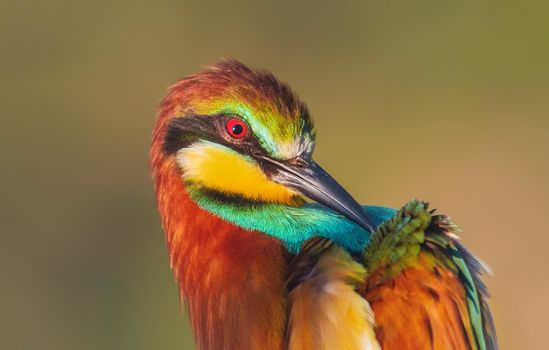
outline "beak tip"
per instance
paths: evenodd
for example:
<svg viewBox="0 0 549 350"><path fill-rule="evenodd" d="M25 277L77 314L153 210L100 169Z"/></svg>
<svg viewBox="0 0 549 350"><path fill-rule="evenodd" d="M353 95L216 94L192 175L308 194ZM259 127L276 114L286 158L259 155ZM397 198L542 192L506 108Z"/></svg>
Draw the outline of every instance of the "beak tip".
<svg viewBox="0 0 549 350"><path fill-rule="evenodd" d="M356 223L364 229L370 233L372 233L375 231L373 223L361 207L359 212L363 215L358 216L358 220L356 220Z"/></svg>

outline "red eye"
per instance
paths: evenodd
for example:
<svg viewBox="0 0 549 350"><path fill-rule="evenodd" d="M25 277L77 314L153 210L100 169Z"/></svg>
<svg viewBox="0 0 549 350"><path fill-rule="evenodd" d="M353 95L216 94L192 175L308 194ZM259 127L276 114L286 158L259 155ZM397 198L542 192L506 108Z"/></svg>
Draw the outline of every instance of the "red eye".
<svg viewBox="0 0 549 350"><path fill-rule="evenodd" d="M245 122L239 119L229 119L226 124L226 129L227 131L232 137L236 138L240 138L246 135L247 131L247 126Z"/></svg>

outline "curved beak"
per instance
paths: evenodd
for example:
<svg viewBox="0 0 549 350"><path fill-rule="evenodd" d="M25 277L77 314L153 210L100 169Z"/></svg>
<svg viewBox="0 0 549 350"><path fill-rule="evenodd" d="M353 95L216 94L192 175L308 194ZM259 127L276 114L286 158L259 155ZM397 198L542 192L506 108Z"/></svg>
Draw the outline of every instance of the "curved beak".
<svg viewBox="0 0 549 350"><path fill-rule="evenodd" d="M333 178L323 169L311 159L299 157L290 161L284 162L264 157L263 159L268 165L265 170L267 171L271 180L288 187L299 192L305 196L339 213L362 227L369 232L374 232L374 227L372 222L357 201Z"/></svg>

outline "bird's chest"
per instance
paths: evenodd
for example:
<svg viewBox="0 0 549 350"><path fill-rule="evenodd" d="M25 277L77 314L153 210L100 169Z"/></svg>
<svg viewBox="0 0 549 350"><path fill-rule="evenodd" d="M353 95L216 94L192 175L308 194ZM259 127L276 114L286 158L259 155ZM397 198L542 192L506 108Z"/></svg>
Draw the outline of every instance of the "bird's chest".
<svg viewBox="0 0 549 350"><path fill-rule="evenodd" d="M181 293L187 304L197 344L200 349L271 349L275 350L340 349L379 349L373 329L373 316L369 304L356 291L356 286L364 281L365 268L352 260L348 253L334 245L325 247L311 260L302 265L290 262L284 248L275 240L266 236L246 231L237 232L228 227L225 231L218 231L215 240L200 235L184 241L173 254L174 268L178 277Z"/></svg>
<svg viewBox="0 0 549 350"><path fill-rule="evenodd" d="M202 237L189 244L181 244L177 255L181 258L177 261L180 290L187 305L195 338L199 349L251 349L280 350L285 348L285 336L287 306L285 281L286 273L286 258L284 248L273 239L250 232L227 228L226 231L219 230L215 239Z"/></svg>
<svg viewBox="0 0 549 350"><path fill-rule="evenodd" d="M309 349L343 349L347 350L364 349L380 349L374 330L374 317L370 306L366 300L356 292L356 286L364 281L365 273L364 267L354 261L343 249L333 246L328 249L317 259L315 264L300 278L300 282L289 292L288 341L288 350Z"/></svg>

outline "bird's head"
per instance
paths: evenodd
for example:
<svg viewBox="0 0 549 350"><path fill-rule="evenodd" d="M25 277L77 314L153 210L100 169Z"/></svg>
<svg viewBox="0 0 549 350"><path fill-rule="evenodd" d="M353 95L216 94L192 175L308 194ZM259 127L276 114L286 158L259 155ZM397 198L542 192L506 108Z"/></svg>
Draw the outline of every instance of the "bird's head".
<svg viewBox="0 0 549 350"><path fill-rule="evenodd" d="M312 156L315 140L315 131L307 108L288 87L268 72L249 68L234 60L225 60L199 74L184 79L172 87L162 106L154 137L163 159L173 158L190 197L202 207L238 224L250 221L234 219L236 208L260 209L265 207L272 208L279 206L292 208L301 207L307 198L333 210L370 232L373 225L358 203L325 171L313 161ZM254 210L241 211L249 220ZM261 228L248 224L246 228Z"/></svg>

